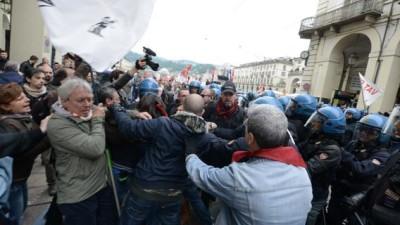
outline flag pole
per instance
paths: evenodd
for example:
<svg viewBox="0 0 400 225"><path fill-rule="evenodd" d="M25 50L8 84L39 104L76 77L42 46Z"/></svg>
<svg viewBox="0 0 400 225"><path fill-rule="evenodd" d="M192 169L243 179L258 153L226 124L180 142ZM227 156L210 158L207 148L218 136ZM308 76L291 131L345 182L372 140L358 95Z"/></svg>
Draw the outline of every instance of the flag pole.
<svg viewBox="0 0 400 225"><path fill-rule="evenodd" d="M111 184L111 186L113 193L116 206L118 216L120 217L121 215L121 208L118 196L117 190L113 173L112 168L112 163L110 154L107 148L105 152L106 157L108 172L109 172L109 176Z"/></svg>
<svg viewBox="0 0 400 225"><path fill-rule="evenodd" d="M368 111L367 112L368 114L369 110L369 106L367 106L365 100L362 86L361 85L361 90L360 90L363 102L364 110Z"/></svg>

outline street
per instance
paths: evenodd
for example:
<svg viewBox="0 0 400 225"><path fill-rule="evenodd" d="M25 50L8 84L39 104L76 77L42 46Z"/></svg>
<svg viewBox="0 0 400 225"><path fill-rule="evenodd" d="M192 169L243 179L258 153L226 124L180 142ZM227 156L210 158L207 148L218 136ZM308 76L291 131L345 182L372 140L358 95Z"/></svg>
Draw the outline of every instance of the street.
<svg viewBox="0 0 400 225"><path fill-rule="evenodd" d="M34 224L38 216L41 215L48 206L52 198L47 194L47 186L44 166L41 165L40 157L37 157L33 168L32 173L28 180L28 206L25 212L24 216L23 225L30 225Z"/></svg>

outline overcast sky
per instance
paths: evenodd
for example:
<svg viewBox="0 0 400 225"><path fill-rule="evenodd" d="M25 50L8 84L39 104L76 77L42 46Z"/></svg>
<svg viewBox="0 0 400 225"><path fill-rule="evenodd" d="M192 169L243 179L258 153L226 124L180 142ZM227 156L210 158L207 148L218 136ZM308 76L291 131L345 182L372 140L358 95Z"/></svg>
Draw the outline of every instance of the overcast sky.
<svg viewBox="0 0 400 225"><path fill-rule="evenodd" d="M149 26L142 39L138 42L133 50L141 53L141 46L149 47L157 52L158 56L176 60L181 59L193 60L200 63L223 64L227 63L235 65L269 58L285 56L298 57L301 51L308 49L309 40L300 39L298 33L302 19L311 16L315 16L318 0L193 0L157 0Z"/></svg>

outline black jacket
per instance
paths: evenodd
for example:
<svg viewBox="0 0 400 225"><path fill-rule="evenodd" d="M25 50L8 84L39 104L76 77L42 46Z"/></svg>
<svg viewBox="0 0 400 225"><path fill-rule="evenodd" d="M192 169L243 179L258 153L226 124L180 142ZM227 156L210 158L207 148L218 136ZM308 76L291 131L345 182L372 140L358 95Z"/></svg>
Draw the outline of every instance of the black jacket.
<svg viewBox="0 0 400 225"><path fill-rule="evenodd" d="M0 133L0 157L10 156L12 157L30 149L33 145L42 139L45 135L39 129L35 129L33 130L24 132L20 132L16 133L17 132L7 133Z"/></svg>
<svg viewBox="0 0 400 225"><path fill-rule="evenodd" d="M360 192L367 189L376 179L378 174L380 173L390 156L390 155L385 147L374 144L364 146L356 141L352 141L347 145L342 153L342 160L340 168L337 172L337 181L342 187L345 187L347 193L350 194Z"/></svg>
<svg viewBox="0 0 400 225"><path fill-rule="evenodd" d="M310 175L313 189L314 198L326 198L328 195L328 190L329 186L334 178L335 172L340 163L341 159L341 149L338 142L332 139L325 137L320 138L310 138L307 142L301 149L301 153L303 157L307 164L307 169Z"/></svg>
<svg viewBox="0 0 400 225"><path fill-rule="evenodd" d="M26 181L30 175L32 170L35 158L41 153L46 150L50 149L50 144L47 137L40 139L40 142L32 143L28 151L23 151L22 153L15 155L13 165L13 182L22 181ZM10 115L2 115L0 118L0 132L4 133L9 132L23 132L30 131L35 128L32 119L29 115L21 115L14 114Z"/></svg>
<svg viewBox="0 0 400 225"><path fill-rule="evenodd" d="M204 118L206 121L213 122L217 124L218 128L235 129L242 125L246 117L245 112L241 107L238 107L238 110L229 118L223 118L217 115L216 110L216 102L212 102L207 105L205 111L208 112L204 114Z"/></svg>
<svg viewBox="0 0 400 225"><path fill-rule="evenodd" d="M29 73L34 69L34 65L33 64L32 65L28 59L27 61L25 61L20 64L20 69L19 67L20 72L24 74L25 75Z"/></svg>
<svg viewBox="0 0 400 225"><path fill-rule="evenodd" d="M105 122L106 144L107 149L110 151L111 158L113 163L113 166L117 168L128 172L132 172L139 160L143 157L143 153L139 147L141 141L129 139L125 137L118 129L116 122L109 113L106 113Z"/></svg>

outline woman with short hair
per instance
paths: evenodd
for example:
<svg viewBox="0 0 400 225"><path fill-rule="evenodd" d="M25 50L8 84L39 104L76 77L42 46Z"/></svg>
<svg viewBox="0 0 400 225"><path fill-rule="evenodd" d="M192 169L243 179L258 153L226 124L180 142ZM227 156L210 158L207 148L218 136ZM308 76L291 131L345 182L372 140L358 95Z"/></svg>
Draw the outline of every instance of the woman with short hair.
<svg viewBox="0 0 400 225"><path fill-rule="evenodd" d="M50 147L47 139L43 139L39 142L33 143L32 144L28 151L23 151L14 156L14 161L12 165L12 170L13 176L8 203L10 211L10 218L14 223L19 224L22 222L22 215L27 206L28 197L27 186L27 180L31 173L36 156ZM30 131L39 127L33 122L30 112L31 110L29 104L30 102L19 85L15 83L9 83L11 84L0 85L0 133L21 132Z"/></svg>

